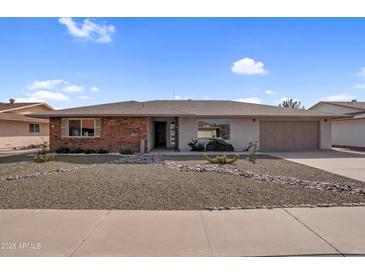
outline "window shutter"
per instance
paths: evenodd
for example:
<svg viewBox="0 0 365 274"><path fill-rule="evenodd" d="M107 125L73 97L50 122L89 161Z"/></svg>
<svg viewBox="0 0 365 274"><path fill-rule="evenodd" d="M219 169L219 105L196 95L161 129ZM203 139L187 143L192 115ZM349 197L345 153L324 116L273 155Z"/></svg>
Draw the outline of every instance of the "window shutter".
<svg viewBox="0 0 365 274"><path fill-rule="evenodd" d="M66 138L67 136L67 120L65 118L61 118L61 138Z"/></svg>
<svg viewBox="0 0 365 274"><path fill-rule="evenodd" d="M95 136L96 138L100 138L101 136L101 120L100 118L96 118L95 121Z"/></svg>

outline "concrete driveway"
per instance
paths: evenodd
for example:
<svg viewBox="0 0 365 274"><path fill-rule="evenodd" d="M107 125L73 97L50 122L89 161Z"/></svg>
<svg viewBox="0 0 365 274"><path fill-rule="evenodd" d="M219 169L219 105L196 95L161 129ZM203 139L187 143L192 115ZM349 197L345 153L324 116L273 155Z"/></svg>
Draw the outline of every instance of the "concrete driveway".
<svg viewBox="0 0 365 274"><path fill-rule="evenodd" d="M179 211L97 210L43 210L21 209L0 210L0 256L278 256L323 255L340 256L365 254L365 207L334 207L327 208L254 209L250 210L206 211Z"/></svg>
<svg viewBox="0 0 365 274"><path fill-rule="evenodd" d="M343 176L357 180L365 182L365 153L357 153L344 151L332 150L327 150L325 151L313 151L291 152L275 152L270 154L287 160L302 164L320 169Z"/></svg>

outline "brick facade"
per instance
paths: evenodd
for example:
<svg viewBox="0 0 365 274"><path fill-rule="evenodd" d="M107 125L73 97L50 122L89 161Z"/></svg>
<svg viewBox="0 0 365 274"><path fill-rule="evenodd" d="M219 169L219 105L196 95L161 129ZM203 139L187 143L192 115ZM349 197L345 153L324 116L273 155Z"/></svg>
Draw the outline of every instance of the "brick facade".
<svg viewBox="0 0 365 274"><path fill-rule="evenodd" d="M111 152L118 152L121 147L127 147L137 152L140 150L140 140L145 139L145 147L147 150L148 126L148 118L144 117L101 117L101 138L74 138L76 137L69 138L61 137L61 118L50 118L50 149L53 153L58 148L62 146L72 148L78 147L84 149L99 149L101 148L109 150Z"/></svg>

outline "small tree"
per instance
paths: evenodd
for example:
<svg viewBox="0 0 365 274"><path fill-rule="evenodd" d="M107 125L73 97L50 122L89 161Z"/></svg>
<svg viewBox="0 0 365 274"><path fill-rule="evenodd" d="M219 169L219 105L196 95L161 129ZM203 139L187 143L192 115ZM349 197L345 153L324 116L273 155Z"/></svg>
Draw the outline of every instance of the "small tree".
<svg viewBox="0 0 365 274"><path fill-rule="evenodd" d="M284 101L280 104L279 103L279 107L291 108L298 109L305 109L305 107L301 105L301 102L300 101L296 101L292 99L288 99Z"/></svg>

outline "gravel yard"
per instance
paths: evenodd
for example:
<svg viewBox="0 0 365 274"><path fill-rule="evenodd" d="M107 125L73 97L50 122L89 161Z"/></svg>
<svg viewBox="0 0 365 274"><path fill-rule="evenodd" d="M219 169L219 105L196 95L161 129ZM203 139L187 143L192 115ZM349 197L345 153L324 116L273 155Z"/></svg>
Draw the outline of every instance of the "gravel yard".
<svg viewBox="0 0 365 274"><path fill-rule="evenodd" d="M271 206L279 206L287 204L297 205L304 204L365 202L364 196L347 193L338 193L308 189L296 186L290 186L258 181L242 177L210 172L184 172L150 164L106 164L84 169L32 178L0 182L0 208L41 208L64 209L162 209L204 209L208 207ZM348 183L364 187L363 183L291 162L266 156L260 156L255 166L244 160L239 160L235 166L257 172L262 172L267 174L291 176L299 178ZM89 165L96 162L100 163L116 159L120 156L101 156L57 156L55 161L41 164L33 163L31 157L19 156L0 158L0 176L17 173L25 173ZM186 159L185 163L190 162L205 163L205 161Z"/></svg>

